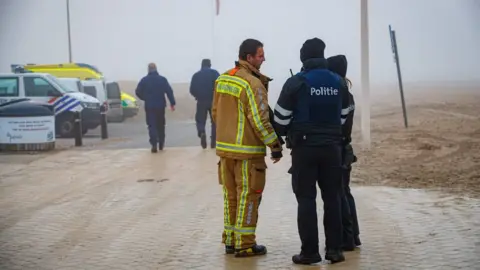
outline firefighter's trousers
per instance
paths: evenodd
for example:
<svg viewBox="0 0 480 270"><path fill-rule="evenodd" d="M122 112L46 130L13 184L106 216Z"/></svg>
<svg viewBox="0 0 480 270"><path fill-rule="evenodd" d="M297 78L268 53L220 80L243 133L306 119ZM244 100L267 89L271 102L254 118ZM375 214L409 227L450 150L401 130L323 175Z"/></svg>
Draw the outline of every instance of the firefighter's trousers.
<svg viewBox="0 0 480 270"><path fill-rule="evenodd" d="M228 246L233 246L237 249L242 249L251 247L256 244L256 238L255 234L258 217L258 210L266 180L266 164L264 158L247 160L239 160L227 158L221 158L218 165L219 181L223 187L224 201L224 229L221 242Z"/></svg>

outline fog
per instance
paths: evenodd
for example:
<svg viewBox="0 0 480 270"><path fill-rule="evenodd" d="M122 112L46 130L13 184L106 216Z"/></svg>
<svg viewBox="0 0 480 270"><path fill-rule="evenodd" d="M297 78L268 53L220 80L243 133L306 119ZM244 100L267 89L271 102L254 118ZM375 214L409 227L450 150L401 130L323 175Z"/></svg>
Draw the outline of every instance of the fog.
<svg viewBox="0 0 480 270"><path fill-rule="evenodd" d="M149 62L157 63L159 72L167 77L170 82L188 82L194 72L200 69L201 58L211 58L215 68L222 72L231 67L237 58L239 44L246 38L257 38L265 44L266 61L262 67L262 72L273 78L272 86L278 89L289 75L289 67L298 72L300 67L299 50L306 38L319 37L327 43L326 55L345 54L350 62L348 76L356 83L360 78L360 0L300 0L296 1L278 0L221 0L220 13L215 16L215 0L70 0L70 7L73 61L96 65L109 79L124 80L137 80L146 73L146 67ZM370 0L369 9L370 39L370 75L372 84L396 84L396 68L393 60L388 29L389 23L396 31L404 82L480 81L478 66L480 59L480 0ZM68 62L66 0L0 0L0 72L9 72L11 63L55 63Z"/></svg>

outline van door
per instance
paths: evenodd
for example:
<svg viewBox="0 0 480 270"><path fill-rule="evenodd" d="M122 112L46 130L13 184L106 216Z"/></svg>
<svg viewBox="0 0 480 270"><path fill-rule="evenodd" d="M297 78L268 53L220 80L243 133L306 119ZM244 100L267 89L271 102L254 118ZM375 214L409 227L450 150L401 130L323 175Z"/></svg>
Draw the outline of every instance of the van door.
<svg viewBox="0 0 480 270"><path fill-rule="evenodd" d="M23 78L25 93L25 97L30 99L48 103L53 100L60 97L64 95L59 91L45 79L41 77L32 77L28 76Z"/></svg>
<svg viewBox="0 0 480 270"><path fill-rule="evenodd" d="M110 82L106 84L106 88L107 100L109 109L107 113L107 118L109 121L116 122L122 122L124 119L123 114L123 110L121 98L121 92L119 86L117 82Z"/></svg>
<svg viewBox="0 0 480 270"><path fill-rule="evenodd" d="M79 105L78 100L65 94L63 94L52 85L45 78L28 76L23 78L25 97L30 99L54 104L55 110L55 120L56 134L62 137L73 137L74 131L74 119L71 110Z"/></svg>

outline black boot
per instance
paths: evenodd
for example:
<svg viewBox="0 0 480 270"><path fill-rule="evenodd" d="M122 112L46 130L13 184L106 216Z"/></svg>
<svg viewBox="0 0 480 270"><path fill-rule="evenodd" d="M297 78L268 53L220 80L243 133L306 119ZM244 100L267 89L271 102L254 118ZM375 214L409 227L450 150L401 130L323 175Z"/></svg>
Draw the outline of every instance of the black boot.
<svg viewBox="0 0 480 270"><path fill-rule="evenodd" d="M267 252L267 250L265 246L261 245L256 245L255 243L255 245L249 248L241 249L236 249L235 252L235 257L247 257L261 255L265 255Z"/></svg>
<svg viewBox="0 0 480 270"><path fill-rule="evenodd" d="M331 261L332 264L345 261L345 258L342 251L339 249L331 249L327 248L326 252L325 259Z"/></svg>
<svg viewBox="0 0 480 270"><path fill-rule="evenodd" d="M225 253L228 254L234 254L235 252L235 250L234 246L227 246L226 244L225 249Z"/></svg>
<svg viewBox="0 0 480 270"><path fill-rule="evenodd" d="M356 235L354 238L355 246L361 246L362 244L360 240L359 235Z"/></svg>
<svg viewBox="0 0 480 270"><path fill-rule="evenodd" d="M151 149L151 153L157 153L158 152L157 149L156 145L152 145Z"/></svg>
<svg viewBox="0 0 480 270"><path fill-rule="evenodd" d="M203 132L200 136L201 141L201 145L203 149L206 149L207 145L207 143L206 134L204 133Z"/></svg>
<svg viewBox="0 0 480 270"><path fill-rule="evenodd" d="M347 239L343 244L342 249L344 251L354 251L356 246L354 240L354 238L352 237L350 237L348 241Z"/></svg>
<svg viewBox="0 0 480 270"><path fill-rule="evenodd" d="M292 258L293 263L298 264L308 265L318 263L322 261L320 254L310 255L312 256L308 256L301 254L297 254L299 255L294 255Z"/></svg>

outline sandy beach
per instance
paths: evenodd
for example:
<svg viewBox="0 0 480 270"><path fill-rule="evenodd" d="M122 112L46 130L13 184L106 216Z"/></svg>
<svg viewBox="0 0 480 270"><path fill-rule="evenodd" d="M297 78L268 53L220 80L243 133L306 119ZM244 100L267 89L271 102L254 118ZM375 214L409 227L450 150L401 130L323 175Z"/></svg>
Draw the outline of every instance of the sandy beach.
<svg viewBox="0 0 480 270"><path fill-rule="evenodd" d="M395 85L387 87L373 87L370 94L371 104L371 146L369 150L362 145L361 130L361 94L358 89L353 89L357 105L353 133L353 143L358 159L352 171L353 183L361 185L377 185L407 188L426 188L480 197L480 112L480 84L466 83L446 84L406 84L404 88L409 128L404 126L399 90ZM188 92L188 84L173 84L177 102L177 110L173 113L169 111L167 115L169 121L194 120L195 102ZM122 88L131 93L136 84L132 82L122 82Z"/></svg>
<svg viewBox="0 0 480 270"><path fill-rule="evenodd" d="M406 188L423 188L434 189L461 194L480 197L480 109L478 105L480 101L480 87L466 84L461 87L447 86L428 87L422 86L412 86L405 89L409 128L404 127L399 91L393 87L389 92L372 99L371 122L371 148L367 149L361 146L360 118L361 110L358 105L354 137L355 148L359 161L354 165L352 182L364 185L382 185Z"/></svg>

